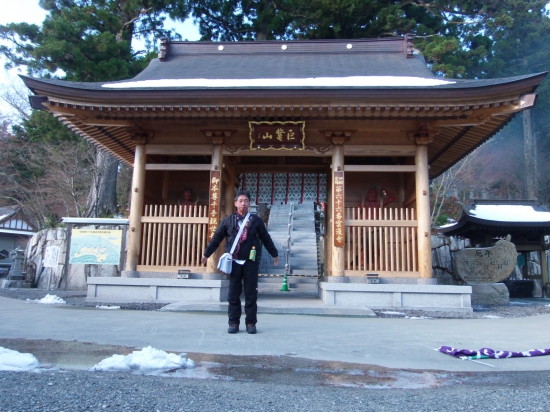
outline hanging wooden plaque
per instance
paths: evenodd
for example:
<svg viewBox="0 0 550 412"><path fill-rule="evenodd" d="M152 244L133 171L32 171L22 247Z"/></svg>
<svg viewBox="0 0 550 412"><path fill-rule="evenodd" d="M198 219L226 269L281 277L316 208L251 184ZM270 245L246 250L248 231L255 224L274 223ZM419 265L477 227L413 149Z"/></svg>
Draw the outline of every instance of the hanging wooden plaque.
<svg viewBox="0 0 550 412"><path fill-rule="evenodd" d="M208 226L208 243L211 240L219 224L220 202L220 188L221 170L210 171L209 205Z"/></svg>
<svg viewBox="0 0 550 412"><path fill-rule="evenodd" d="M344 247L345 238L344 234L345 230L344 215L344 171L338 171L333 173L334 190L333 201L334 219L333 226L334 234L333 238L335 247Z"/></svg>
<svg viewBox="0 0 550 412"><path fill-rule="evenodd" d="M266 121L256 122L249 121L250 133L250 150L305 150L305 121L271 122Z"/></svg>

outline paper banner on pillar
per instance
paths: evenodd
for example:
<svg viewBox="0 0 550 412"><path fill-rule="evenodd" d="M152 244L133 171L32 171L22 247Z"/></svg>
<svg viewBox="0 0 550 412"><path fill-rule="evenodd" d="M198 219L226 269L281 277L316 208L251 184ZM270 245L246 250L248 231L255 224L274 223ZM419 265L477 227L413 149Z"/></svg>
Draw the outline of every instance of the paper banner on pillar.
<svg viewBox="0 0 550 412"><path fill-rule="evenodd" d="M220 204L221 170L210 171L209 203L208 238L208 243L211 240L219 224L220 212Z"/></svg>
<svg viewBox="0 0 550 412"><path fill-rule="evenodd" d="M334 190L333 203L334 217L333 228L334 234L333 238L335 247L344 247L345 238L344 233L344 171L339 171L333 173Z"/></svg>

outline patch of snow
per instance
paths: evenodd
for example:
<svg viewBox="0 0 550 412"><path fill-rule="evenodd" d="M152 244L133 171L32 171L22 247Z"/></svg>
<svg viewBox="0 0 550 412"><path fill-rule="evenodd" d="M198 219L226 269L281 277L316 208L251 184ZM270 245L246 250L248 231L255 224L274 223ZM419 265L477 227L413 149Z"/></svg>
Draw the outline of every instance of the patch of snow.
<svg viewBox="0 0 550 412"><path fill-rule="evenodd" d="M483 318L494 319L501 319L502 317L494 315L486 315L484 316L483 317Z"/></svg>
<svg viewBox="0 0 550 412"><path fill-rule="evenodd" d="M476 205L475 209L471 209L469 213L473 216L477 218L495 221L510 222L550 222L550 212L536 211L532 206L524 205Z"/></svg>
<svg viewBox="0 0 550 412"><path fill-rule="evenodd" d="M172 353L167 353L161 350L157 350L149 346L139 351L135 351L130 354L125 356L116 354L103 360L91 368L92 371L121 371L143 373L159 373L171 370L185 368L193 368L196 366L193 360L185 357L186 354L177 355Z"/></svg>
<svg viewBox="0 0 550 412"><path fill-rule="evenodd" d="M509 305L529 305L529 303L516 301L511 301L510 300Z"/></svg>
<svg viewBox="0 0 550 412"><path fill-rule="evenodd" d="M393 311L384 311L380 313L391 315L405 315L404 313Z"/></svg>
<svg viewBox="0 0 550 412"><path fill-rule="evenodd" d="M165 79L119 82L117 83L105 83L101 87L116 89L141 88L169 88L180 87L203 88L232 88L255 87L421 87L445 85L456 83L455 81L445 80L434 78L424 78L408 76L350 76L348 77L328 77L306 78L271 78L249 79Z"/></svg>
<svg viewBox="0 0 550 412"><path fill-rule="evenodd" d="M0 221L10 215L8 214L4 214L6 215L0 215Z"/></svg>
<svg viewBox="0 0 550 412"><path fill-rule="evenodd" d="M0 370L5 371L30 371L40 367L38 360L31 354L29 353L22 353L12 350L0 347Z"/></svg>
<svg viewBox="0 0 550 412"><path fill-rule="evenodd" d="M35 302L45 304L66 304L66 301L65 301L61 298L55 295L53 295L47 294L45 297L39 300L35 299L36 300L27 299L27 301Z"/></svg>
<svg viewBox="0 0 550 412"><path fill-rule="evenodd" d="M111 310L119 309L122 307L118 306L96 306L96 308L100 309L104 309Z"/></svg>
<svg viewBox="0 0 550 412"><path fill-rule="evenodd" d="M405 319L418 320L432 319L433 318L422 316L417 317L415 316L406 316Z"/></svg>

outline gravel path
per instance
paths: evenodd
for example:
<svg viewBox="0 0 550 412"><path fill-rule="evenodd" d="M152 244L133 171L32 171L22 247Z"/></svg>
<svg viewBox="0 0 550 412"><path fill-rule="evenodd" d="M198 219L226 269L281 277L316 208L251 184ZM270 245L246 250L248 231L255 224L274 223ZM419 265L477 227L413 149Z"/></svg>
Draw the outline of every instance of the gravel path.
<svg viewBox="0 0 550 412"><path fill-rule="evenodd" d="M184 379L135 375L123 373L97 373L73 371L56 371L37 373L0 372L0 410L17 412L36 411L123 411L140 412L207 411L215 412L246 411L327 411L335 412L364 411L447 411L547 411L550 403L548 372L536 373L478 374L470 379L466 376L452 384L425 389L388 389L329 386L303 386L285 383Z"/></svg>
<svg viewBox="0 0 550 412"><path fill-rule="evenodd" d="M292 358L292 368L274 361L250 359L248 363L210 359L209 373L192 378L176 373L158 376L73 370L44 369L36 372L0 372L0 411L20 412L35 411L128 411L137 412L196 411L228 412L233 411L379 411L383 412L408 411L550 411L550 373L546 371L522 372L490 372L462 373L392 369L383 370L379 367L349 364L345 368L312 364L319 361L300 360L305 364L294 365L299 359ZM524 317L550 313L550 300L546 299L513 300L509 305L476 307L473 313L465 313L377 310L379 317L423 316L437 318ZM63 298L68 304L78 306L95 306L99 304L85 302L85 292L21 289L0 289L0 296L19 299L42 299L47 293ZM158 310L163 304L150 303L112 304L106 302L102 305L114 305L136 310ZM205 364L197 357L198 365Z"/></svg>
<svg viewBox="0 0 550 412"><path fill-rule="evenodd" d="M459 319L484 318L513 318L533 316L544 314L550 314L550 299L536 298L528 299L511 299L509 305L473 305L473 312L468 313L458 312L446 312L411 310L405 310L390 308L383 310L375 310L375 313L381 318L393 318L414 317ZM55 295L65 300L69 305L80 306L95 307L99 305L108 306L119 306L123 309L138 310L158 310L167 304L161 303L117 303L105 302L101 303L85 301L86 294L85 291L50 291L34 289L0 289L0 296L24 300L29 299L41 299L48 294Z"/></svg>

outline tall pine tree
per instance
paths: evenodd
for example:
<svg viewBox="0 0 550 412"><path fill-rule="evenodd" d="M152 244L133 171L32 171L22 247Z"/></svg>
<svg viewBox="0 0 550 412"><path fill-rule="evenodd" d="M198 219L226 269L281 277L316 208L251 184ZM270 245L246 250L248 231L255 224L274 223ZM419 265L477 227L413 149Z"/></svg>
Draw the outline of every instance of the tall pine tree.
<svg viewBox="0 0 550 412"><path fill-rule="evenodd" d="M49 13L41 26L17 23L0 26L0 38L7 41L7 45L0 46L0 51L8 58L8 66L26 66L30 75L45 77L57 77L65 80L90 82L126 79L140 72L154 55L151 51L156 40L161 37L179 38L176 34L164 29L164 23L167 16L184 21L188 14L187 2L183 0L40 0L40 6ZM98 151L96 158L96 172L88 200L88 216L114 215L117 211L116 184L118 161L104 151ZM35 116L42 116L35 112L30 120L23 124L23 128L36 140L37 128L41 123ZM65 134L64 126L59 123L49 123L46 135ZM133 39L144 38L148 50L135 51L132 47Z"/></svg>

